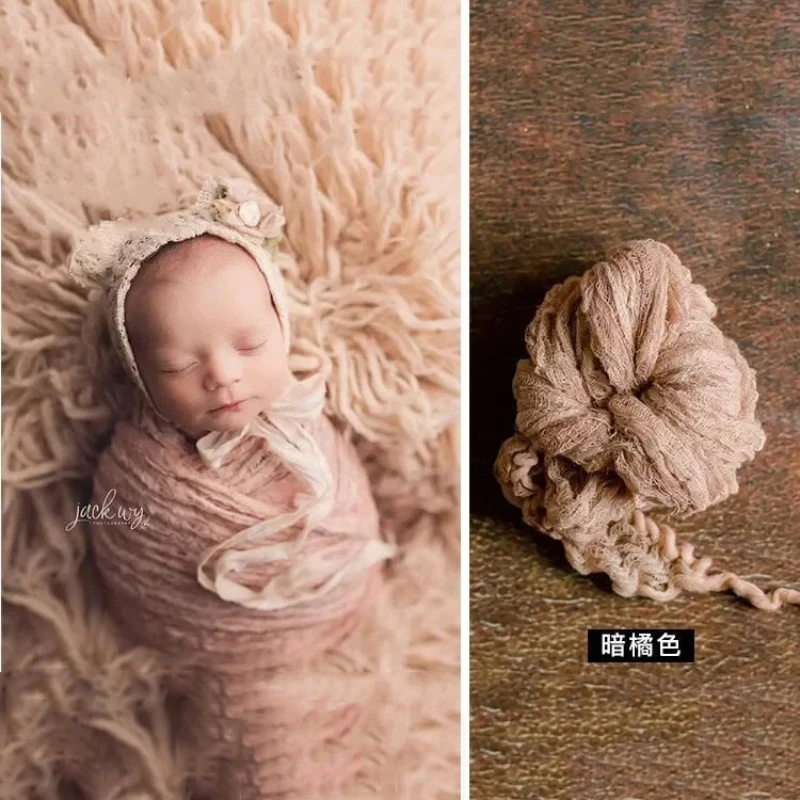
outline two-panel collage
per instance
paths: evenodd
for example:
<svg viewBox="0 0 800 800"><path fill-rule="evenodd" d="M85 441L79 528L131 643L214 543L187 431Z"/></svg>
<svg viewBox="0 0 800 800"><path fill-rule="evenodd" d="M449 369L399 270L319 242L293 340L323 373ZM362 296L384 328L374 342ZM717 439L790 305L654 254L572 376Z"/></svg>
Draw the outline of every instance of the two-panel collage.
<svg viewBox="0 0 800 800"><path fill-rule="evenodd" d="M2 586L0 658L0 800L800 800L800 2L595 0L5 0L0 7L2 247Z"/></svg>

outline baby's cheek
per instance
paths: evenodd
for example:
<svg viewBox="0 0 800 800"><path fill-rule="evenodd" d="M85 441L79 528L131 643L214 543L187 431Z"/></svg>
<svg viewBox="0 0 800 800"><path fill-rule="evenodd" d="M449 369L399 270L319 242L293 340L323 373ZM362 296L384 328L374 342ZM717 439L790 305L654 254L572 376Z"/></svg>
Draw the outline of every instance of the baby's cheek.
<svg viewBox="0 0 800 800"><path fill-rule="evenodd" d="M188 380L176 380L174 381L161 381L159 385L159 395L164 406L174 413L183 413L190 412L193 408L196 392L191 391Z"/></svg>
<svg viewBox="0 0 800 800"><path fill-rule="evenodd" d="M268 401L276 400L285 390L289 383L291 376L286 355L281 351L265 362L262 366L260 373L261 392Z"/></svg>

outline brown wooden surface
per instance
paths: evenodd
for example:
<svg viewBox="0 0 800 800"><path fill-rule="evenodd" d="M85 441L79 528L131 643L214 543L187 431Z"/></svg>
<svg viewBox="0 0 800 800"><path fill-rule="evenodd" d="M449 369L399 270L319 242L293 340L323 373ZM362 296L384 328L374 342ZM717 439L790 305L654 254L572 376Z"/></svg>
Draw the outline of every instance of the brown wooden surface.
<svg viewBox="0 0 800 800"><path fill-rule="evenodd" d="M739 346L758 374L760 416L769 437L765 449L740 472L740 494L676 528L704 555L765 585L800 585L800 81L800 7L797 3L551 2L473 0L470 20L471 122L470 167L471 281L471 799L622 800L797 800L800 796L800 608L770 616L724 595L681 598L666 605L617 597L603 578L582 578L570 570L559 545L522 524L493 481L490 468L502 440L513 432L511 382L516 360L524 355L522 334L548 287L598 261L606 247L627 239L651 236L672 246L719 308L717 323ZM692 627L698 632L695 665L587 665L584 641L588 627Z"/></svg>

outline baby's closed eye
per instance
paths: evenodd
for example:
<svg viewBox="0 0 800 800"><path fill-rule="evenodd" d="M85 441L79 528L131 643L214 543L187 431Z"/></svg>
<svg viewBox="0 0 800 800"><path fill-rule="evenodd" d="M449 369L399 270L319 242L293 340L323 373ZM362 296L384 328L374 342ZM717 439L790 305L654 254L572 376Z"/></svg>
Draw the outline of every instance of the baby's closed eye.
<svg viewBox="0 0 800 800"><path fill-rule="evenodd" d="M175 375L187 373L193 369L197 364L197 362L193 362L189 364L177 366L171 366L173 365L159 367L157 372L164 374L171 375Z"/></svg>
<svg viewBox="0 0 800 800"><path fill-rule="evenodd" d="M200 363L195 361L190 363L175 363L163 364L158 367L158 372L167 375L181 375L189 372ZM246 341L238 343L235 349L239 352L245 354L252 354L258 352L267 343L268 339L264 338L263 340L255 342L251 341Z"/></svg>
<svg viewBox="0 0 800 800"><path fill-rule="evenodd" d="M248 341L239 344L237 348L240 352L246 352L244 353L254 352L262 348L267 342L267 338L265 338L261 341L256 342Z"/></svg>

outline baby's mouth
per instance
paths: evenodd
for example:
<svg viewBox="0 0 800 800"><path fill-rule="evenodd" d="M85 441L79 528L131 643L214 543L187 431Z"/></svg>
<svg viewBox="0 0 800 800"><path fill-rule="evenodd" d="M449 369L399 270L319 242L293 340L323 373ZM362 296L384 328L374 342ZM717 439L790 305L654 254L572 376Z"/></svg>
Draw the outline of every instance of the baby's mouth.
<svg viewBox="0 0 800 800"><path fill-rule="evenodd" d="M228 404L215 408L211 409L211 414L221 414L236 411L240 409L247 400L241 400L233 403Z"/></svg>

